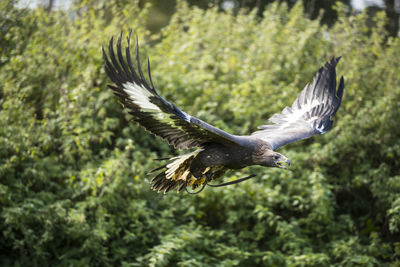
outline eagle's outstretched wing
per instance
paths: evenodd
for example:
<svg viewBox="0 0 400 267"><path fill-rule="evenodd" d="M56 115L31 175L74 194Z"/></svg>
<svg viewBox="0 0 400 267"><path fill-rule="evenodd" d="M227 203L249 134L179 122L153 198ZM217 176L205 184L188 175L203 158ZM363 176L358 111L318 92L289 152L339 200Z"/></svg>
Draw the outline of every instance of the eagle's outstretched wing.
<svg viewBox="0 0 400 267"><path fill-rule="evenodd" d="M240 145L240 139L182 111L173 104L167 101L158 94L155 89L152 82L150 70L150 64L148 59L148 72L149 84L146 80L143 74L140 63L138 42L136 38L136 59L137 67L135 71L130 55L129 47L131 31L127 37L127 45L124 58L121 44L122 32L116 44L116 55L114 51L113 38L110 39L108 50L108 57L103 47L103 56L105 63L105 69L107 74L115 85L108 85L119 98L122 105L127 108L136 121L150 132L165 139L170 144L177 148L182 149L194 147L199 147L208 142L215 142L230 145Z"/></svg>
<svg viewBox="0 0 400 267"><path fill-rule="evenodd" d="M266 141L271 145L272 149L276 149L286 144L310 137L317 134L322 134L331 129L333 121L330 119L334 116L340 105L343 93L344 85L343 77L341 77L338 89L336 91L336 66L340 58L333 58L328 62L315 74L312 84L307 84L299 96L294 102L291 107L285 107L280 114L275 114L268 120L273 124L267 125L259 126L260 130L253 133L252 135Z"/></svg>

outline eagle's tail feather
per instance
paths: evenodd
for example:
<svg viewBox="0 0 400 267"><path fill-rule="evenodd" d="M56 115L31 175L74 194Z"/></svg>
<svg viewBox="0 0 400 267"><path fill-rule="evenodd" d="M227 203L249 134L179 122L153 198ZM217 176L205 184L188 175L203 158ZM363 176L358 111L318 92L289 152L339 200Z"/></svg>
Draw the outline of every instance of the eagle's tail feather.
<svg viewBox="0 0 400 267"><path fill-rule="evenodd" d="M179 156L171 158L172 162L163 166L157 168L149 172L149 174L155 172L159 170L164 169L163 171L154 177L151 181L152 185L152 189L159 192L164 191L164 195L173 188L178 187L177 191L179 192L187 186L185 185L192 185L196 180L190 172L190 167L193 160L198 154L203 149L200 149L193 152Z"/></svg>

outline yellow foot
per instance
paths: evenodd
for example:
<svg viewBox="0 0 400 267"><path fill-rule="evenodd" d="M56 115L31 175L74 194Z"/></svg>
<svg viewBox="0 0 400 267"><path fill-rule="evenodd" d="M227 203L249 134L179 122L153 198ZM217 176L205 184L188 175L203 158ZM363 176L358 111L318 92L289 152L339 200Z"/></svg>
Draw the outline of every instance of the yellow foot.
<svg viewBox="0 0 400 267"><path fill-rule="evenodd" d="M196 183L200 185L204 183L206 179L204 176Z"/></svg>
<svg viewBox="0 0 400 267"><path fill-rule="evenodd" d="M191 178L187 180L187 185L190 186L194 184L197 180L196 178L192 176Z"/></svg>

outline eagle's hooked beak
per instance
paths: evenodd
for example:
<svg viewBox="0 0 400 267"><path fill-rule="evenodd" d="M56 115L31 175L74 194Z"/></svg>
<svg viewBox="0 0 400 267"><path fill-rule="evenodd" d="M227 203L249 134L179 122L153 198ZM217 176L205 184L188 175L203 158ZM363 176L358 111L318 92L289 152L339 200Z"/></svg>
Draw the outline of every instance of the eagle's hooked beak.
<svg viewBox="0 0 400 267"><path fill-rule="evenodd" d="M288 158L284 157L283 158L282 160L276 162L277 167L285 169L289 169L288 168L290 165L290 160Z"/></svg>

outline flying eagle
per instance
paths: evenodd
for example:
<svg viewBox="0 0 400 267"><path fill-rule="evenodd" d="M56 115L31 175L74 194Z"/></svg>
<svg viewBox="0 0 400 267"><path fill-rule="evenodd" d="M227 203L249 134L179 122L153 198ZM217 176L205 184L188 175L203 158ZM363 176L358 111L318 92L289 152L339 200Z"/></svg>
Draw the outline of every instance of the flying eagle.
<svg viewBox="0 0 400 267"><path fill-rule="evenodd" d="M178 107L161 97L155 89L151 78L150 63L148 59L148 82L144 76L140 63L138 41L136 37L136 70L129 51L131 31L127 37L127 45L124 56L121 44L122 32L116 44L116 54L114 50L113 38L109 41L108 56L103 47L103 53L106 73L114 84L109 86L119 98L122 105L127 108L133 119L151 133L162 138L177 149L198 148L187 154L169 158L170 162L149 172L159 172L151 181L153 190L166 193L172 189L177 188L178 192L191 185L193 190L202 184L201 191L208 183L220 177L229 169L239 169L252 165L257 165L287 169L290 163L288 158L274 150L287 144L319 134L323 134L332 128L332 118L340 107L344 86L343 76L336 91L336 66L340 58L333 58L322 67L315 75L312 83L307 84L291 107L285 107L281 113L274 114L269 120L269 124L260 126L258 131L246 136L232 135L182 111ZM255 176L238 179L241 181Z"/></svg>

